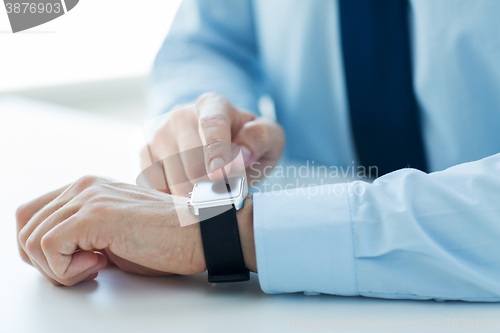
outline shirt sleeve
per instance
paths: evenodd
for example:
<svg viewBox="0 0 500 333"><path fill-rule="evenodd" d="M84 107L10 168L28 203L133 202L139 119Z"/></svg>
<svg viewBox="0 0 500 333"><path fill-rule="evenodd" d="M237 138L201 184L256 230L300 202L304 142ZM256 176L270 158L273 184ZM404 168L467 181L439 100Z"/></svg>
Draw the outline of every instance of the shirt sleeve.
<svg viewBox="0 0 500 333"><path fill-rule="evenodd" d="M268 293L305 292L389 298L483 301L500 302L500 153L482 160L458 165L443 171L429 174L413 169L402 169L379 178L372 183L357 182L258 193L254 194L254 223L257 264L261 288Z"/></svg>
<svg viewBox="0 0 500 333"><path fill-rule="evenodd" d="M234 105L258 113L257 102L262 93L260 81L261 71L257 55L252 8L248 0L227 1L223 0L185 0L181 5L167 37L155 60L151 76L148 100L154 115L169 111L174 105L192 102L201 94L207 92L218 92L230 100Z"/></svg>

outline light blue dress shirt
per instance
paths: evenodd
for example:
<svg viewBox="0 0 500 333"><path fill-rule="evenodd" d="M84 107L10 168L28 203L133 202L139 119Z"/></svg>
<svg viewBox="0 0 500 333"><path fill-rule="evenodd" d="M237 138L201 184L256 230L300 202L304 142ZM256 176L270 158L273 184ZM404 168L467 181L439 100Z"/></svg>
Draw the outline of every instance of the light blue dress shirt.
<svg viewBox="0 0 500 333"><path fill-rule="evenodd" d="M400 170L377 179L373 184L353 183L342 185L343 191L326 184L315 196L300 190L281 193L261 193L254 198L254 226L259 278L263 291L270 293L307 291L340 295L359 295L384 298L455 299L474 301L500 301L500 141L500 11L500 0L413 0L410 13L414 79L414 88L420 108L425 146L432 173L427 174L411 169ZM287 134L286 156L294 159L313 160L321 164L348 167L356 160L351 136L343 71L337 1L330 0L185 0L155 61L150 96L154 112L165 112L177 104L193 101L203 92L216 91L224 95L236 105L258 113L258 98L266 92L274 99L277 119Z"/></svg>

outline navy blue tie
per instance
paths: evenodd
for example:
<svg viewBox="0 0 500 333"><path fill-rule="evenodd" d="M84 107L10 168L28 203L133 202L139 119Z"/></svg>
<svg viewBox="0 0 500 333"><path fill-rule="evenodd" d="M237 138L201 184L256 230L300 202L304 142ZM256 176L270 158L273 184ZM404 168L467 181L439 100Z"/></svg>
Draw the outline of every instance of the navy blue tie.
<svg viewBox="0 0 500 333"><path fill-rule="evenodd" d="M427 172L427 165L420 126L419 114L412 86L408 17L408 0L339 0L342 42L346 82L352 130L360 165L367 167L377 166L379 176L404 167L413 167Z"/></svg>

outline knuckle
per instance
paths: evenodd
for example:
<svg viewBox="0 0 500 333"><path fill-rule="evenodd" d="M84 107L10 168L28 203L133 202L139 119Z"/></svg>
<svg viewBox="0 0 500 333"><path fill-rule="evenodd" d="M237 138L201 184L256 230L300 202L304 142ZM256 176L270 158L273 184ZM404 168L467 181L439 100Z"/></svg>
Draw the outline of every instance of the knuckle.
<svg viewBox="0 0 500 333"><path fill-rule="evenodd" d="M25 245L26 247L26 252L32 256L38 250L39 246L39 245L35 239L36 238L31 237L29 238L28 238Z"/></svg>
<svg viewBox="0 0 500 333"><path fill-rule="evenodd" d="M83 190L91 186L99 181L99 177L92 175L87 175L78 179L73 185L77 188Z"/></svg>
<svg viewBox="0 0 500 333"><path fill-rule="evenodd" d="M225 115L219 113L217 114L211 114L202 116L199 120L200 124L200 125L203 129L210 128L219 128L224 127L227 123L227 119Z"/></svg>
<svg viewBox="0 0 500 333"><path fill-rule="evenodd" d="M247 129L251 134L254 139L258 142L262 144L269 142L270 138L270 131L269 127L264 124L257 124L252 126Z"/></svg>
<svg viewBox="0 0 500 333"><path fill-rule="evenodd" d="M227 144L228 146L228 143L219 138L215 137L210 137L212 138L207 138L206 147L206 151L210 151L219 147L220 146L224 145L222 144Z"/></svg>
<svg viewBox="0 0 500 333"><path fill-rule="evenodd" d="M19 233L18 238L20 244L24 245L25 248L26 246L26 244L30 235L26 229L27 228L23 228Z"/></svg>
<svg viewBox="0 0 500 333"><path fill-rule="evenodd" d="M94 200L98 199L98 197L102 192L102 188L98 185L93 185L89 187L82 191L82 195L83 195L85 199L90 200Z"/></svg>
<svg viewBox="0 0 500 333"><path fill-rule="evenodd" d="M230 147L230 143L220 140L222 139L214 138L207 138L207 143L204 149L205 159L211 159L215 157L215 156L219 156L224 155L224 151L228 150Z"/></svg>
<svg viewBox="0 0 500 333"><path fill-rule="evenodd" d="M178 108L170 111L169 112L168 116L168 120L174 122L174 123L182 120L185 116L184 108ZM157 133L161 132L163 131L159 131Z"/></svg>
<svg viewBox="0 0 500 333"><path fill-rule="evenodd" d="M50 250L50 248L53 243L53 235L52 237L51 233L48 233L43 236L40 242L40 244L41 248L44 253Z"/></svg>
<svg viewBox="0 0 500 333"><path fill-rule="evenodd" d="M95 185L82 192L81 202L82 200L82 206L81 210L95 217L103 214L107 214L109 210L109 203L114 200L110 196L105 193L105 186Z"/></svg>
<svg viewBox="0 0 500 333"><path fill-rule="evenodd" d="M167 129L170 132L175 131L181 124L181 128L185 128L187 124L189 127L191 124L196 123L197 115L196 109L189 105L169 111L166 126L169 128L162 128L156 133L160 132L164 135Z"/></svg>

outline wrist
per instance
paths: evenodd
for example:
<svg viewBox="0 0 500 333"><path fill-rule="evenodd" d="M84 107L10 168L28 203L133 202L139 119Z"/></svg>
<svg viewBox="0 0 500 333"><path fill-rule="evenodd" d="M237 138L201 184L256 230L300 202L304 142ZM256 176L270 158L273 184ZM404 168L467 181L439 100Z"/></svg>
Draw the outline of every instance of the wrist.
<svg viewBox="0 0 500 333"><path fill-rule="evenodd" d="M250 271L257 272L256 258L254 238L253 221L253 198L250 193L245 199L244 205L242 209L237 212L238 226L242 251L245 263L245 265Z"/></svg>

